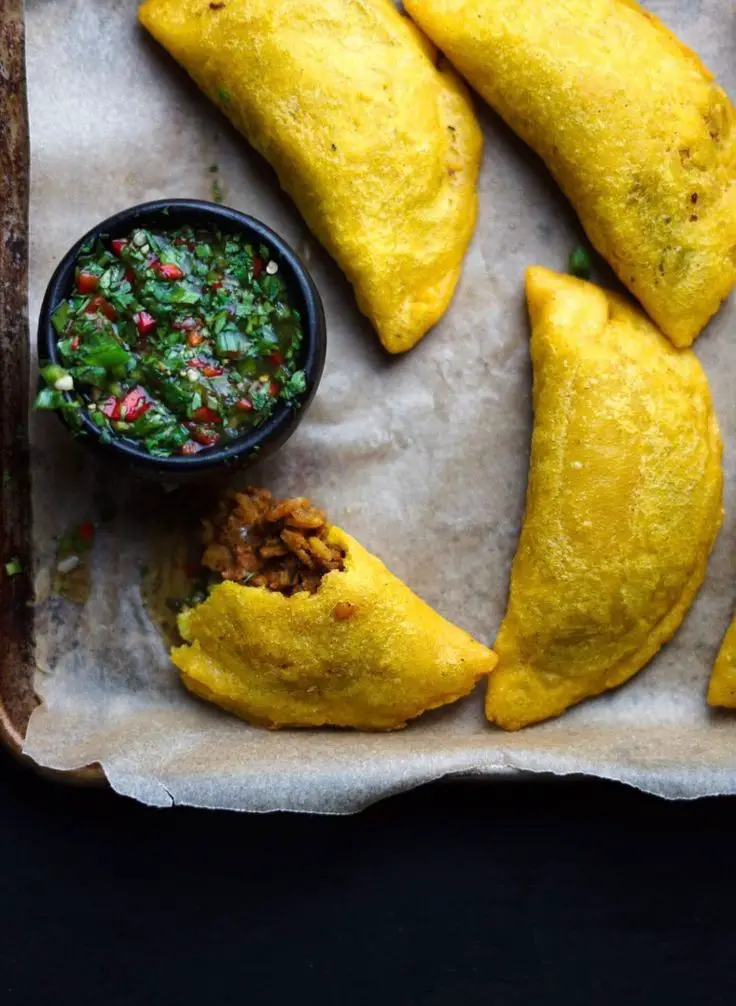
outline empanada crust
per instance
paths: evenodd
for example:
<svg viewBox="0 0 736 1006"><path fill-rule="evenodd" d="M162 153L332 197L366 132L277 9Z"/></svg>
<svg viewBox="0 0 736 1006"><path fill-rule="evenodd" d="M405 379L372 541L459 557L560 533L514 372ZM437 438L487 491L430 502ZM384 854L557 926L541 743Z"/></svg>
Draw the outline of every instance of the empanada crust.
<svg viewBox="0 0 736 1006"><path fill-rule="evenodd" d="M446 311L460 274L463 258L475 225L482 138L467 91L451 68L436 68L433 47L388 0L230 0L215 5L204 0L147 0L140 9L140 21L175 57L273 167L313 233L336 260L353 285L360 309L369 317L386 349L395 354L410 349Z"/></svg>
<svg viewBox="0 0 736 1006"><path fill-rule="evenodd" d="M534 422L525 515L511 575L508 607L494 646L500 661L489 681L486 710L489 719L510 730L559 714L574 703L623 683L640 669L677 630L705 575L707 560L722 519L722 447L706 376L693 352L675 350L644 315L623 299L582 281L534 266L527 273L527 292L532 328Z"/></svg>

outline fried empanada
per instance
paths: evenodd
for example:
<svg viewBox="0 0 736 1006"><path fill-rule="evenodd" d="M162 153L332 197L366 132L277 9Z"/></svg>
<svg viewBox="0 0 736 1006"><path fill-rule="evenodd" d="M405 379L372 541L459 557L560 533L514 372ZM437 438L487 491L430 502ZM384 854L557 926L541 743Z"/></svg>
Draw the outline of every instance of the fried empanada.
<svg viewBox="0 0 736 1006"><path fill-rule="evenodd" d="M495 666L496 654L435 612L347 533L324 522L324 517L304 500L274 502L261 490L235 495L234 507L210 527L203 563L226 579L213 588L209 597L179 616L179 627L186 644L171 651L187 689L257 724L271 727L328 725L381 730L398 728L424 711L450 703L469 693L480 678Z"/></svg>
<svg viewBox="0 0 736 1006"><path fill-rule="evenodd" d="M696 55L683 45L657 18L630 0L405 0L408 12L479 92L544 160L574 207L590 239L666 335L678 346L689 346L736 284L736 110Z"/></svg>
<svg viewBox="0 0 736 1006"><path fill-rule="evenodd" d="M736 618L734 618L729 627L723 640L713 668L708 688L707 697L708 704L714 707L722 707L732 709L736 708Z"/></svg>
<svg viewBox="0 0 736 1006"><path fill-rule="evenodd" d="M580 280L533 266L526 275L531 326L534 419L526 509L511 576L507 611L494 646L500 661L489 681L486 708L488 719L509 730L562 713L570 705L623 683L640 669L676 631L699 589L722 517L722 447L705 374L693 352L676 350L642 313L621 298Z"/></svg>
<svg viewBox="0 0 736 1006"><path fill-rule="evenodd" d="M474 228L477 209L476 185L483 140L467 93L452 69L436 67L431 44L386 0L182 0L147 0L139 10L140 21L171 53L275 169L283 188L290 194L311 230L340 265L355 289L358 305L373 323L385 348L393 353L409 350L446 311L460 274L462 261Z"/></svg>

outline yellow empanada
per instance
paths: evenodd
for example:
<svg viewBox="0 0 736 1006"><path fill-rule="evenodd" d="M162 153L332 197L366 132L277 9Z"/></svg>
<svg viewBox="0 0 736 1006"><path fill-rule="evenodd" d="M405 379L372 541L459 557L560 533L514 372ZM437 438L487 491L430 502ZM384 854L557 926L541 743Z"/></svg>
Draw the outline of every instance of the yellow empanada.
<svg viewBox="0 0 736 1006"><path fill-rule="evenodd" d="M675 350L643 314L620 298L588 283L534 266L527 273L527 292L532 329L534 423L525 516L511 575L508 607L494 647L500 660L488 683L487 718L511 730L562 713L569 705L619 685L635 674L676 631L703 581L708 557L722 519L721 443L705 374L693 352Z"/></svg>
<svg viewBox="0 0 736 1006"><path fill-rule="evenodd" d="M736 618L733 619L723 640L713 668L709 684L707 696L708 704L715 707L736 708Z"/></svg>
<svg viewBox="0 0 736 1006"><path fill-rule="evenodd" d="M430 43L386 0L194 0L147 0L140 9L141 22L175 57L275 169L283 188L290 194L312 231L337 261L354 286L359 307L371 319L385 347L393 354L410 349L445 312L460 274L463 257L473 231L477 208L476 184L481 152L481 135L466 91L451 69L437 69Z"/></svg>
<svg viewBox="0 0 736 1006"><path fill-rule="evenodd" d="M678 346L689 346L736 283L736 112L727 95L714 83L708 69L658 19L630 0L405 0L408 11L480 93L545 161L575 208L590 239L668 337Z"/></svg>
<svg viewBox="0 0 736 1006"><path fill-rule="evenodd" d="M235 508L205 552L205 561L231 578L239 577L238 561L246 567L265 566L266 572L255 577L253 583L223 582L213 588L209 598L179 616L179 627L186 644L171 651L186 686L193 692L256 723L273 727L328 725L369 729L395 729L423 712L451 702L469 693L479 679L493 670L496 654L435 612L356 541L339 528L327 525L321 539L302 529L320 522L305 500L278 502L265 522L240 525L241 515L256 512L268 494L252 490L235 496ZM301 579L291 596L278 591L293 577ZM315 568L324 558L326 573L315 576ZM260 553L274 558L254 560ZM336 569L334 555L342 556Z"/></svg>

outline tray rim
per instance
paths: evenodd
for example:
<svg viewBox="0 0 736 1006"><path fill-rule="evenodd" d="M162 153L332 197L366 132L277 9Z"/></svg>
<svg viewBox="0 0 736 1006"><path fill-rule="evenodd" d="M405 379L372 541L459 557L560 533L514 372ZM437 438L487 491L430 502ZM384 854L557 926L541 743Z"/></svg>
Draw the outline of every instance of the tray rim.
<svg viewBox="0 0 736 1006"><path fill-rule="evenodd" d="M25 50L25 13L23 0L5 0L0 25L0 116L6 127L0 131L0 173L7 179L0 207L0 457L3 475L0 490L0 559L3 565L15 556L20 560L21 574L10 576L0 568L0 742L25 763L41 773L57 779L81 783L104 783L106 778L99 764L68 772L45 769L23 753L23 744L31 714L40 702L33 686L36 668L33 653L31 503L29 442L27 429L30 382L30 360L28 310L29 208L30 166Z"/></svg>
<svg viewBox="0 0 736 1006"><path fill-rule="evenodd" d="M6 0L0 35L0 54L5 70L0 80L0 113L7 126L0 135L0 166L7 178L5 197L0 206L0 348L0 449L3 471L0 517L0 554L3 564L13 556L19 556L24 571L28 569L30 513L23 519L21 509L30 507L30 492L27 435L20 445L10 432L26 421L24 399L27 404L29 359L28 342L28 232L29 154L28 117L26 95L24 14L22 0ZM3 568L0 572L0 597L3 655L0 665L0 739L13 750L20 751L33 701L29 705L27 692L30 684L33 696L27 631L30 620L23 617L23 609L30 599L27 572L10 579ZM15 242L15 256L7 255L8 241ZM22 385L21 394L14 393L13 383Z"/></svg>

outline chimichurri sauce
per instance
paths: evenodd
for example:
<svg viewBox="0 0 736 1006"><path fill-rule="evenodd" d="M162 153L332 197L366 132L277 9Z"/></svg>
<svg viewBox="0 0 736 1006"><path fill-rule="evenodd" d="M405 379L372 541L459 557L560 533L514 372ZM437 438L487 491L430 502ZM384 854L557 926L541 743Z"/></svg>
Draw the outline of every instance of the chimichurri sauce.
<svg viewBox="0 0 736 1006"><path fill-rule="evenodd" d="M125 438L154 456L187 455L233 439L264 422L279 402L295 403L305 390L304 372L295 367L303 332L298 312L291 306L283 280L267 246L252 247L242 236L183 227L168 234L137 229L124 239L99 238L83 248L76 267L74 293L55 310L52 320L58 336L59 364L41 367L43 385L36 399L36 408L62 409L68 420L78 425L82 408L107 438Z"/></svg>

